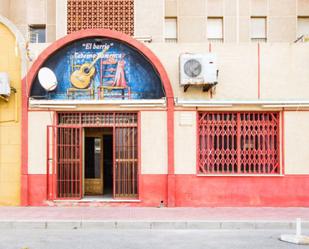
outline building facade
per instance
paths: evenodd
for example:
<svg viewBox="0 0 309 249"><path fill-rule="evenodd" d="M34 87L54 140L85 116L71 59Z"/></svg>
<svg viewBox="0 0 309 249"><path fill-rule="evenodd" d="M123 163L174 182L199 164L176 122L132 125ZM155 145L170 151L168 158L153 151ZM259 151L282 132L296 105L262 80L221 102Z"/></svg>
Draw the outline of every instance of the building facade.
<svg viewBox="0 0 309 249"><path fill-rule="evenodd" d="M0 14L11 20L28 42L26 46L29 65L22 84L20 168L20 182L14 186L21 189L20 205L69 205L190 206L309 206L309 159L307 149L309 142L309 87L307 83L309 76L307 54L309 50L307 39L309 32L309 2L301 0L258 0L159 0L107 0L50 1L46 0L16 1L1 0ZM196 84L196 76L207 69L193 60L198 58L216 58L209 64L216 69L215 82L204 81ZM191 80L181 85L185 73ZM187 64L181 59L184 54L190 57ZM3 179L13 179L8 174Z"/></svg>
<svg viewBox="0 0 309 249"><path fill-rule="evenodd" d="M0 176L0 205L20 205L20 182L21 148L21 98L22 94L21 83L21 79L25 74L26 70L24 49L25 43L24 39L17 27L5 17L0 17L0 35L1 43L0 50L1 56L0 63L1 81L0 108ZM11 88L5 88L2 81L4 78L9 78ZM4 90L6 94L2 94Z"/></svg>

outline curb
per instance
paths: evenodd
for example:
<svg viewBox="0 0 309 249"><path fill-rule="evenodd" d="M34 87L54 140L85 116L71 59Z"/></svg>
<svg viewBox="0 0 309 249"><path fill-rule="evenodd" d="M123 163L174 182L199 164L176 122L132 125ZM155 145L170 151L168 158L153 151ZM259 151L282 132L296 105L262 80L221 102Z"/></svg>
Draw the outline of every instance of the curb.
<svg viewBox="0 0 309 249"><path fill-rule="evenodd" d="M126 230L135 229L162 229L169 230L178 229L218 230L222 229L231 230L259 230L278 229L287 230L296 228L295 221L269 221L271 220L263 221L235 221L231 220L223 221L201 221L189 220L185 221L165 220L121 220L117 221L97 220L35 220L2 220L0 223L0 229L128 229ZM302 221L302 229L309 229L309 221Z"/></svg>

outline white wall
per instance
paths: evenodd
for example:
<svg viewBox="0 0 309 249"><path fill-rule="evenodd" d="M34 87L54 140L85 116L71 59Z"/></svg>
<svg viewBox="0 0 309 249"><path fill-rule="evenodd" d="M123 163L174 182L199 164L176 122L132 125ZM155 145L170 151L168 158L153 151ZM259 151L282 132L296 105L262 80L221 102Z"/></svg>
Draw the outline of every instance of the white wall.
<svg viewBox="0 0 309 249"><path fill-rule="evenodd" d="M222 44L212 44L212 51L217 55L218 61L219 77L215 92L211 97L209 92L203 92L201 87L191 87L185 92L179 84L179 57L181 53L209 53L208 43L180 43L176 44L158 43L154 43L148 45L153 52L158 56L166 70L172 85L175 97L183 99L224 100L258 100L258 45L255 43L246 43L234 44L230 43ZM306 56L309 52L309 43L292 44L286 43L266 43L260 45L260 81L261 99L270 100L284 100L309 99L309 86L308 82L309 76L309 61Z"/></svg>
<svg viewBox="0 0 309 249"><path fill-rule="evenodd" d="M175 132L174 136L175 140L175 174L196 174L196 140L197 142L196 135L196 112L188 111L176 111L175 114L174 127L175 125Z"/></svg>
<svg viewBox="0 0 309 249"><path fill-rule="evenodd" d="M285 174L309 174L309 112L296 112L285 112L284 115L285 124L284 128L285 144L284 142L285 150Z"/></svg>
<svg viewBox="0 0 309 249"><path fill-rule="evenodd" d="M56 2L56 39L58 39L66 35L67 35L67 0L55 0Z"/></svg>
<svg viewBox="0 0 309 249"><path fill-rule="evenodd" d="M135 10L134 17L135 21L134 22L134 36L139 37L151 36L154 42L163 42L164 26L164 18L165 14L164 10L165 6L165 0L134 0L134 12Z"/></svg>
<svg viewBox="0 0 309 249"><path fill-rule="evenodd" d="M141 170L142 174L166 174L167 172L167 115L165 111L142 111L141 114Z"/></svg>
<svg viewBox="0 0 309 249"><path fill-rule="evenodd" d="M29 144L28 151L28 170L29 174L46 174L46 148L47 144L46 140L47 130L47 126L53 124L53 112L45 112L42 111L38 112L28 112L28 146Z"/></svg>

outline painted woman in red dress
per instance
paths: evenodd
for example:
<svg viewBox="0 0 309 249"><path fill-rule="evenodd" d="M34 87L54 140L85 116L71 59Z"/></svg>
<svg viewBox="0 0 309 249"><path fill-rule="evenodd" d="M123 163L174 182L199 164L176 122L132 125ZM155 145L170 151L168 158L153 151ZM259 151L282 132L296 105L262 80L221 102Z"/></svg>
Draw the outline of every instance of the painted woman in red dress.
<svg viewBox="0 0 309 249"><path fill-rule="evenodd" d="M126 88L127 87L127 83L125 77L125 73L124 69L125 63L124 57L123 55L119 61L118 61L115 75L115 79L113 85L113 86L118 87Z"/></svg>

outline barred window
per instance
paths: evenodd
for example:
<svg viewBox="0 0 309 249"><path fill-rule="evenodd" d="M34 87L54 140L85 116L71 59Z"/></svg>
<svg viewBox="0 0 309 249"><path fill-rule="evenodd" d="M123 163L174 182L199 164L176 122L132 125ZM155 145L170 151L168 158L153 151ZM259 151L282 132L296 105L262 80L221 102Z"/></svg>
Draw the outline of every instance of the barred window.
<svg viewBox="0 0 309 249"><path fill-rule="evenodd" d="M102 28L109 29L122 32L132 36L134 35L134 0L68 0L67 5L67 33L69 34L73 32L85 29L98 28Z"/></svg>
<svg viewBox="0 0 309 249"><path fill-rule="evenodd" d="M198 115L198 174L280 174L279 157L279 112L236 112L224 113L200 112Z"/></svg>

